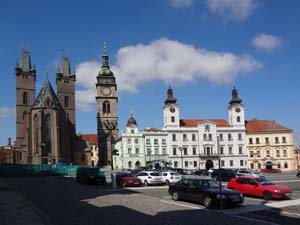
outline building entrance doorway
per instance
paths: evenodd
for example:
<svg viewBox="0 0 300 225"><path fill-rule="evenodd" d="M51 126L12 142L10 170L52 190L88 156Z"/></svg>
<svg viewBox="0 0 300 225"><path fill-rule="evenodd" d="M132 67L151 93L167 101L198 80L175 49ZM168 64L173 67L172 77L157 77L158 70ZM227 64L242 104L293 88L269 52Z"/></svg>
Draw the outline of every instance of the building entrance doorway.
<svg viewBox="0 0 300 225"><path fill-rule="evenodd" d="M271 161L267 161L269 162L266 162L266 169L272 169L273 163Z"/></svg>
<svg viewBox="0 0 300 225"><path fill-rule="evenodd" d="M211 160L207 160L206 163L205 168L206 166L206 170L210 170L208 169L213 168L213 161Z"/></svg>

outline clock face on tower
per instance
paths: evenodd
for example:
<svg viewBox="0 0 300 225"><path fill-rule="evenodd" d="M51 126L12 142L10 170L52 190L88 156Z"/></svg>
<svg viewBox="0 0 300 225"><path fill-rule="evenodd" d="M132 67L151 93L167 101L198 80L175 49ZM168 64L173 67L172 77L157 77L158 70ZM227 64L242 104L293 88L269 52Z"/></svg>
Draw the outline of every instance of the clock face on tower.
<svg viewBox="0 0 300 225"><path fill-rule="evenodd" d="M234 110L238 113L242 110L239 108L237 108Z"/></svg>
<svg viewBox="0 0 300 225"><path fill-rule="evenodd" d="M170 110L170 112L174 113L175 112L175 108L173 107L171 107Z"/></svg>
<svg viewBox="0 0 300 225"><path fill-rule="evenodd" d="M101 89L101 93L105 96L110 96L111 94L111 89L108 87L104 87Z"/></svg>

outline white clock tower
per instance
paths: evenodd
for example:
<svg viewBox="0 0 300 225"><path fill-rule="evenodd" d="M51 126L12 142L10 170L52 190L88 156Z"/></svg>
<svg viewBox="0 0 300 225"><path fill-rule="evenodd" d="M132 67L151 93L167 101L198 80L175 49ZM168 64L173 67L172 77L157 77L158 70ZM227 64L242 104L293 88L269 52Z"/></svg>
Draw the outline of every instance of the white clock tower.
<svg viewBox="0 0 300 225"><path fill-rule="evenodd" d="M169 86L167 93L167 98L163 107L164 119L164 127L162 128L179 127L180 125L180 116L179 107L177 103L177 99L173 97L173 91L171 87Z"/></svg>
<svg viewBox="0 0 300 225"><path fill-rule="evenodd" d="M245 122L244 105L242 104L242 100L239 98L238 97L238 92L236 88L234 87L233 86L232 94L232 98L229 104L228 108L229 120L230 125L235 126L245 126Z"/></svg>

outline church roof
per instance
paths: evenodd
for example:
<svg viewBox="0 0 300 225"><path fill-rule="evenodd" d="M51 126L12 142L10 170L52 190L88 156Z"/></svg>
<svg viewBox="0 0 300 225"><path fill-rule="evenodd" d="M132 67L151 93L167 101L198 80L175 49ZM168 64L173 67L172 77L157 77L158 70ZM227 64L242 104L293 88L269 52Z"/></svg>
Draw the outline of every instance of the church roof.
<svg viewBox="0 0 300 225"><path fill-rule="evenodd" d="M206 121L210 121L214 123L216 123L217 127L228 127L230 126L226 120L222 119L180 119L180 126L183 127L197 127L199 122L200 123Z"/></svg>
<svg viewBox="0 0 300 225"><path fill-rule="evenodd" d="M97 134L80 134L80 138L85 141L87 141L92 145L97 145Z"/></svg>
<svg viewBox="0 0 300 225"><path fill-rule="evenodd" d="M127 127L133 127L137 126L137 123L133 116L133 112L130 112L130 117L127 122Z"/></svg>
<svg viewBox="0 0 300 225"><path fill-rule="evenodd" d="M46 105L46 101L47 99L51 100L52 108L61 108L60 102L59 101L48 79L47 79L40 91L34 103L33 108L44 108L48 105Z"/></svg>
<svg viewBox="0 0 300 225"><path fill-rule="evenodd" d="M279 124L274 121L268 120L260 120L254 119L252 120L246 120L246 132L278 132L282 131L287 132L292 132L292 130L283 126Z"/></svg>

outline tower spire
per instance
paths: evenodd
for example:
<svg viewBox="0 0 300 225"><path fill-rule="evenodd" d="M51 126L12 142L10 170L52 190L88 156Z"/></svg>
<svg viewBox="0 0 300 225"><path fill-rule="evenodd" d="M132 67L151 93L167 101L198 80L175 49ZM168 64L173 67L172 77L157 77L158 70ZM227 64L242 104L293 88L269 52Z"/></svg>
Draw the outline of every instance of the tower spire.
<svg viewBox="0 0 300 225"><path fill-rule="evenodd" d="M113 72L110 70L109 61L108 62L109 58L107 51L107 46L105 41L103 45L102 63L101 69L98 74L98 76L114 76Z"/></svg>
<svg viewBox="0 0 300 225"><path fill-rule="evenodd" d="M229 103L230 105L234 104L238 103L236 104L241 104L242 100L239 98L238 97L238 92L235 86L233 86L232 94L232 98L230 102Z"/></svg>
<svg viewBox="0 0 300 225"><path fill-rule="evenodd" d="M169 86L167 93L167 99L165 101L166 106L168 104L176 104L177 100L177 99L173 97L173 91L170 85Z"/></svg>
<svg viewBox="0 0 300 225"><path fill-rule="evenodd" d="M30 52L28 51L23 50L22 54L21 63L21 68L24 72L28 72L32 69L31 64Z"/></svg>

